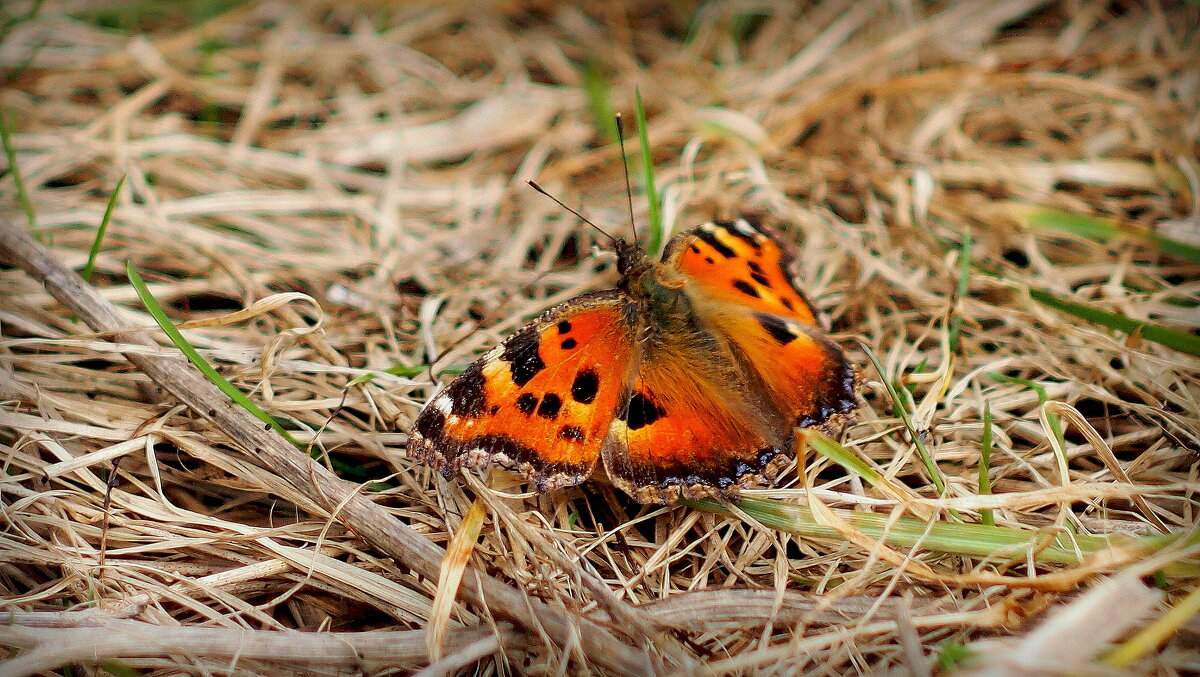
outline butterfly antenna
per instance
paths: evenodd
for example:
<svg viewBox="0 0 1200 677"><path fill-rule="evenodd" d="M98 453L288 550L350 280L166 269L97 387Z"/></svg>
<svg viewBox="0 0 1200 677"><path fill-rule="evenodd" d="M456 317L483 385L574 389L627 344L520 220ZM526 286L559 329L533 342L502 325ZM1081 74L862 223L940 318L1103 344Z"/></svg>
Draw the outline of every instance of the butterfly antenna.
<svg viewBox="0 0 1200 677"><path fill-rule="evenodd" d="M548 192L533 180L527 180L527 183L535 190L552 200L560 206L568 211L609 239L609 241L615 244L617 239L585 217L579 212L566 204L556 197Z"/></svg>
<svg viewBox="0 0 1200 677"><path fill-rule="evenodd" d="M627 154L626 155L623 128L623 118L620 112L615 114L615 121L621 153L625 181L626 185L631 227L633 234L634 243L640 247L640 245L634 215L631 185Z"/></svg>

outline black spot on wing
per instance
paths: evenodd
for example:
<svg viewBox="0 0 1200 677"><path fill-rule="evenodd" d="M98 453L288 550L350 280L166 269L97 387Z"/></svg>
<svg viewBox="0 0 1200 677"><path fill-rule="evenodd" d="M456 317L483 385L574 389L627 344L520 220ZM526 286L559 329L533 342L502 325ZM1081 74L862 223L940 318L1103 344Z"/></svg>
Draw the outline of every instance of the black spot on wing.
<svg viewBox="0 0 1200 677"><path fill-rule="evenodd" d="M768 314L756 313L754 316L760 325L779 343L785 345L795 340L797 337L788 327L787 321L777 316Z"/></svg>
<svg viewBox="0 0 1200 677"><path fill-rule="evenodd" d="M571 331L572 327L571 323L566 320L562 320L557 323L557 329L560 334L565 334Z"/></svg>
<svg viewBox="0 0 1200 677"><path fill-rule="evenodd" d="M505 348L500 358L509 363L512 379L519 387L523 387L546 366L539 354L540 337L536 329L528 329L513 336L505 342Z"/></svg>
<svg viewBox="0 0 1200 677"><path fill-rule="evenodd" d="M735 222L729 221L717 221L717 225L721 226L727 233L744 241L757 252L761 252L762 246L754 234L741 232L743 231L737 228Z"/></svg>
<svg viewBox="0 0 1200 677"><path fill-rule="evenodd" d="M572 398L577 402L584 404L589 404L593 402L598 392L599 382L599 376L593 369L584 369L577 373L572 385Z"/></svg>
<svg viewBox="0 0 1200 677"><path fill-rule="evenodd" d="M770 281L761 265L756 261L750 259L747 263L750 270L750 274L751 278L764 287L771 288Z"/></svg>
<svg viewBox="0 0 1200 677"><path fill-rule="evenodd" d="M784 297L780 297L781 302L788 310L795 311L794 305L790 299Z"/></svg>
<svg viewBox="0 0 1200 677"><path fill-rule="evenodd" d="M562 401L557 394L549 393L543 396L542 401L537 410L538 416L549 419L553 419L557 417L561 409Z"/></svg>
<svg viewBox="0 0 1200 677"><path fill-rule="evenodd" d="M440 438L443 433L446 420L444 414L439 410L432 407L427 407L418 417L415 426L417 432L423 437L428 440L434 440Z"/></svg>
<svg viewBox="0 0 1200 677"><path fill-rule="evenodd" d="M756 288L744 280L734 280L733 285L737 290L751 297L757 298L761 297Z"/></svg>
<svg viewBox="0 0 1200 677"><path fill-rule="evenodd" d="M516 399L516 406L521 412L527 415L532 414L538 404L538 398L530 393L524 393Z"/></svg>
<svg viewBox="0 0 1200 677"><path fill-rule="evenodd" d="M585 436L584 432L579 426L567 425L559 429L558 436L562 439L574 442L580 442L584 440Z"/></svg>
<svg viewBox="0 0 1200 677"><path fill-rule="evenodd" d="M576 340L573 338L569 338L561 342L560 346L563 350L567 350L574 349L578 345Z"/></svg>
<svg viewBox="0 0 1200 677"><path fill-rule="evenodd" d="M726 258L733 258L737 255L733 250L720 241L713 232L709 232L701 229L696 232L697 237L710 246L719 254Z"/></svg>
<svg viewBox="0 0 1200 677"><path fill-rule="evenodd" d="M666 415L666 411L642 392L634 392L625 407L620 411L619 417L630 430L637 430L655 422Z"/></svg>
<svg viewBox="0 0 1200 677"><path fill-rule="evenodd" d="M458 416L475 417L483 415L487 409L486 395L484 390L485 382L481 363L477 362L468 367L465 371L448 386L445 395L450 401L451 413Z"/></svg>

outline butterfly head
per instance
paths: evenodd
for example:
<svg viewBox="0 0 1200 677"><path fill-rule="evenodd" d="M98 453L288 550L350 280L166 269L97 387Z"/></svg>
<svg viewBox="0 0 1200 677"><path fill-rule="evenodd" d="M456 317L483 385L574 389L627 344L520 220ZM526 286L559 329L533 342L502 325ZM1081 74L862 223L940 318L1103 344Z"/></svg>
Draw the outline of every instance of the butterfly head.
<svg viewBox="0 0 1200 677"><path fill-rule="evenodd" d="M640 287L647 275L655 265L637 243L628 242L622 238L614 238L613 247L617 256L617 268L622 280L621 286L628 290Z"/></svg>

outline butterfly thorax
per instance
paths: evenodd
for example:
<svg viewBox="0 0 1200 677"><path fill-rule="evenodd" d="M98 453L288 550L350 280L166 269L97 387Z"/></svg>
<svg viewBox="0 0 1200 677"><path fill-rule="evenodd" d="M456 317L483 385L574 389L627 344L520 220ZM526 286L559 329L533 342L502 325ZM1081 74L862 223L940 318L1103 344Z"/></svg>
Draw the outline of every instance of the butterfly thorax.
<svg viewBox="0 0 1200 677"><path fill-rule="evenodd" d="M690 320L691 302L684 290L686 282L677 272L665 264L651 260L637 245L618 240L616 246L618 257L618 269L622 276L618 286L640 309L634 314L644 322L643 330L647 330L652 334L677 334Z"/></svg>

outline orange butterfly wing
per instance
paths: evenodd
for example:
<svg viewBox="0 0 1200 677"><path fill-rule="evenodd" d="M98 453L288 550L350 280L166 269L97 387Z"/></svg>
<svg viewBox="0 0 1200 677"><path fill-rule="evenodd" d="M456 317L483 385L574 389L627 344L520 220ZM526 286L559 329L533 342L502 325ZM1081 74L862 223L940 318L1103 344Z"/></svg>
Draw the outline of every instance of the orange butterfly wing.
<svg viewBox="0 0 1200 677"><path fill-rule="evenodd" d="M856 409L855 372L838 346L819 331L814 308L792 281L788 258L777 241L741 221L708 223L675 239L664 258L684 275L699 318L726 338L734 347L748 369L759 378L770 402L794 424L802 427L819 426L836 416Z"/></svg>
<svg viewBox="0 0 1200 677"><path fill-rule="evenodd" d="M581 296L555 307L517 332L464 371L420 413L410 434L409 453L425 460L449 477L461 466L483 467L494 463L522 474L543 491L581 483L593 470L626 384L634 348L626 310L628 299L614 290Z"/></svg>
<svg viewBox="0 0 1200 677"><path fill-rule="evenodd" d="M710 299L764 312L790 317L813 326L818 326L816 311L805 295L794 285L789 269L791 261L777 241L755 229L744 218L736 221L709 222L673 239L662 259L673 265L688 278L690 283Z"/></svg>
<svg viewBox="0 0 1200 677"><path fill-rule="evenodd" d="M761 380L770 400L794 425L802 427L820 427L838 415L851 412L858 406L855 392L856 374L840 348L816 329L793 319L767 313L751 312L743 315L719 314L712 317L710 322L723 334L729 337L743 355L748 366Z"/></svg>

